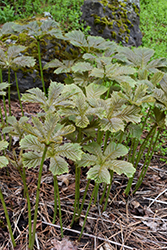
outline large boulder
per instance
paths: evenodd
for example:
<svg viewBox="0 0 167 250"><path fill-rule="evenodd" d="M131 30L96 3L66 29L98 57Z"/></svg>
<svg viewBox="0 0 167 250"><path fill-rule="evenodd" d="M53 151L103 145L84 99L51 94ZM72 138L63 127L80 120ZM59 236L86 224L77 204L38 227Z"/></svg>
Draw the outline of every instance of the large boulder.
<svg viewBox="0 0 167 250"><path fill-rule="evenodd" d="M113 40L117 42L117 43L121 42L125 46L134 46L139 47L142 43L142 34L139 28L140 17L139 19L140 7L139 0L86 0L83 5L81 9L83 13L81 19L84 20L87 26L90 26L90 32L89 30L90 35L98 36L102 36L103 38Z"/></svg>

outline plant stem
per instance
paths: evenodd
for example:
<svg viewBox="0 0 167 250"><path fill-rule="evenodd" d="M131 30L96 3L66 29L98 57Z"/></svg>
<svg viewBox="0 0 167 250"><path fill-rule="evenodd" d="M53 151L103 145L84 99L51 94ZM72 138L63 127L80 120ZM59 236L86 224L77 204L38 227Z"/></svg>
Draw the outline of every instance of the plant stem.
<svg viewBox="0 0 167 250"><path fill-rule="evenodd" d="M87 193L89 186L91 180L89 179L88 179L86 187L84 193L82 200L82 201L79 212L78 213L78 219L80 217L83 207Z"/></svg>
<svg viewBox="0 0 167 250"><path fill-rule="evenodd" d="M70 223L71 228L73 224L75 219L76 213L76 212L79 213L79 207L80 191L80 180L81 168L76 165L75 166L75 197L74 208L74 212L71 224ZM78 129L78 135L77 142L80 143L81 143L82 139L82 131L80 127Z"/></svg>
<svg viewBox="0 0 167 250"><path fill-rule="evenodd" d="M99 184L97 184L96 187L94 197L94 204L96 204L98 193L99 188Z"/></svg>
<svg viewBox="0 0 167 250"><path fill-rule="evenodd" d="M91 197L89 203L85 217L81 231L78 241L80 241L80 240L82 236L85 225L87 218L90 208L92 202L92 198L93 199L97 184L95 184Z"/></svg>
<svg viewBox="0 0 167 250"><path fill-rule="evenodd" d="M104 199L105 194L107 189L107 184L105 182L105 186L100 200L99 203L101 205Z"/></svg>
<svg viewBox="0 0 167 250"><path fill-rule="evenodd" d="M17 92L19 101L22 114L23 117L24 115L24 114L21 100L19 88L17 76L17 74L15 71L15 76L16 84Z"/></svg>
<svg viewBox="0 0 167 250"><path fill-rule="evenodd" d="M59 189L58 185L57 176L55 176L56 191L58 200L59 210L59 217L61 232L61 237L63 238L64 237L63 234L63 229L62 220L61 209L60 198L59 193Z"/></svg>
<svg viewBox="0 0 167 250"><path fill-rule="evenodd" d="M32 232L31 229L32 231L31 215L31 206L29 194L28 189L26 182L26 172L24 167L22 167L22 171L21 170L20 166L19 168L18 166L18 170L21 176L23 182L25 195L26 195L27 202L28 212L28 217L29 233L29 248L31 243ZM22 150L21 151L22 153Z"/></svg>
<svg viewBox="0 0 167 250"><path fill-rule="evenodd" d="M10 86L9 84L8 91L8 100L9 112L10 117L11 115L11 108L10 95ZM8 82L10 85L10 68L8 68Z"/></svg>
<svg viewBox="0 0 167 250"><path fill-rule="evenodd" d="M13 248L17 246L16 245L12 231L11 225L8 213L4 199L1 189L0 190L0 200L1 200L5 215L7 223L10 236L12 241L13 247Z"/></svg>
<svg viewBox="0 0 167 250"><path fill-rule="evenodd" d="M56 180L57 180L56 176L53 176L54 184L54 214L52 223L54 224L56 219L57 211L57 193Z"/></svg>
<svg viewBox="0 0 167 250"><path fill-rule="evenodd" d="M135 166L135 170L137 168L139 161L140 161L144 151L149 140L151 135L153 132L156 126L156 124L154 124L148 133L146 137L140 147L137 157L136 162L134 168ZM126 196L127 195L128 195L130 191L130 187L131 188L134 177L134 174L133 177L129 178L129 180L126 188L124 192Z"/></svg>
<svg viewBox="0 0 167 250"><path fill-rule="evenodd" d="M41 179L42 175L43 165L45 158L47 150L47 145L45 145L44 151L43 153L41 162L39 170L38 183L37 185L36 200L34 215L33 230L32 234L32 238L30 246L30 250L34 250L33 249L35 238L36 229L37 217L38 210L39 200L40 189Z"/></svg>
<svg viewBox="0 0 167 250"><path fill-rule="evenodd" d="M148 153L147 152L147 156L143 165L143 167L138 180L135 186L135 189L133 193L135 193L138 189L142 183L147 171L147 170L152 158L156 144L157 144L157 141L159 137L161 130L161 129L158 130L153 146L151 151L151 149L152 144L156 130L155 131L154 135L152 135L152 138L150 142L150 146L148 150L148 152L152 151L151 152L150 154ZM148 157L149 155L149 159Z"/></svg>
<svg viewBox="0 0 167 250"><path fill-rule="evenodd" d="M109 140L110 131L106 131L104 143L103 152L104 152L107 146L108 138Z"/></svg>
<svg viewBox="0 0 167 250"><path fill-rule="evenodd" d="M5 113L6 123L7 121L7 112L6 108L5 97L3 95L3 104ZM2 69L0 69L0 82L1 84L3 80L2 77Z"/></svg>
<svg viewBox="0 0 167 250"><path fill-rule="evenodd" d="M79 188L80 190L80 168L77 167L77 165L75 165L75 195L74 208L74 212L71 224L70 223L71 228L73 224L75 219L76 213L77 211L79 214L79 203L80 193Z"/></svg>
<svg viewBox="0 0 167 250"><path fill-rule="evenodd" d="M106 198L105 203L103 208L103 212L106 210L108 202L110 191L112 183L113 176L113 172L114 171L110 170L110 183L108 187Z"/></svg>
<svg viewBox="0 0 167 250"><path fill-rule="evenodd" d="M100 128L98 128L97 137L97 142L100 146L102 144L102 140L104 133L104 131L100 131Z"/></svg>
<svg viewBox="0 0 167 250"><path fill-rule="evenodd" d="M37 38L38 55L40 70L41 78L43 89L43 90L46 96L45 81L44 83L43 71L41 59L40 43L40 42Z"/></svg>

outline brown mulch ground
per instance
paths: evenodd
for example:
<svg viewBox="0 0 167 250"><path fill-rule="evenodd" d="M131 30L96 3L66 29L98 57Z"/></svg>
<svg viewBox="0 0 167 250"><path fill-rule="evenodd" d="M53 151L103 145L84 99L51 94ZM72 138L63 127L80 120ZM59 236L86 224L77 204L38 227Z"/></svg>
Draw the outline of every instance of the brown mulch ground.
<svg viewBox="0 0 167 250"><path fill-rule="evenodd" d="M135 195L130 195L127 199L123 193L127 183L127 179L124 175L119 176L115 174L110 194L109 203L105 212L101 213L103 206L98 205L98 200L96 205L92 204L87 221L87 222L81 242L77 242L82 225L93 187L93 181L89 189L88 196L80 220L70 228L70 224L74 210L73 206L74 202L75 182L74 168L73 165L69 165L70 172L59 178L59 186L65 239L61 241L59 222L58 216L55 225L52 224L53 213L54 209L54 196L53 179L51 174L48 170L47 166L44 166L41 187L36 239L34 249L63 250L75 249L96 250L120 250L133 249L142 250L167 249L167 165L159 161L159 156L154 156L142 185ZM0 187L3 193L12 225L13 230L17 245L17 250L27 249L28 245L27 204L24 195L22 180L17 170L11 165L8 167L0 170ZM6 250L12 249L2 205L0 203L0 249ZM34 169L26 170L27 178L27 182L29 190L33 214L35 204L36 186L38 175L38 168ZM39 106L32 104L24 104L24 109L27 115L33 115L40 111ZM12 112L16 117L20 117L21 113L18 102L12 101ZM81 190L80 188L81 198L86 185L86 176L84 170L81 176ZM102 184L99 190L99 197L103 191ZM137 173L133 183L137 181Z"/></svg>

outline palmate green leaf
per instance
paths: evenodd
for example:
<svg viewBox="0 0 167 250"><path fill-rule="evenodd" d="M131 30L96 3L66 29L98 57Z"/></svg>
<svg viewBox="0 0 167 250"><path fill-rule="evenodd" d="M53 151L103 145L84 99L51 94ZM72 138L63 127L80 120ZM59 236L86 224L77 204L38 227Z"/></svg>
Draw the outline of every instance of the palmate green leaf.
<svg viewBox="0 0 167 250"><path fill-rule="evenodd" d="M41 134L37 128L28 123L25 123L25 124L20 127L24 130L22 131L24 131L29 134L33 135L39 138L42 140L43 140L43 136L42 139L41 138Z"/></svg>
<svg viewBox="0 0 167 250"><path fill-rule="evenodd" d="M160 68L167 68L167 59L165 58L160 58L158 59L153 60L147 65L146 69L151 72L155 73L159 71L160 70L162 69Z"/></svg>
<svg viewBox="0 0 167 250"><path fill-rule="evenodd" d="M114 171L115 172L120 175L123 173L128 177L131 178L129 177L133 177L133 175L135 172L136 171L132 164L128 162L119 160L114 160L107 162L107 165L109 169Z"/></svg>
<svg viewBox="0 0 167 250"><path fill-rule="evenodd" d="M65 39L64 35L63 35L61 30L57 28L54 28L48 31L47 32L48 35L53 36L57 39L61 39L66 40L68 39Z"/></svg>
<svg viewBox="0 0 167 250"><path fill-rule="evenodd" d="M121 111L117 114L117 118L118 117L127 122L138 123L140 122L141 118L141 114L138 113L142 110L140 108L133 105L132 106L128 106L126 107Z"/></svg>
<svg viewBox="0 0 167 250"><path fill-rule="evenodd" d="M140 106L144 103L148 103L147 104L151 102L155 102L155 99L151 96L153 95L149 95L147 94L148 88L148 87L145 83L138 81L137 88L136 87L135 92L131 102L131 104L136 104L134 105Z"/></svg>
<svg viewBox="0 0 167 250"><path fill-rule="evenodd" d="M160 83L160 85L163 91L167 94L167 74L165 74L161 80Z"/></svg>
<svg viewBox="0 0 167 250"><path fill-rule="evenodd" d="M128 82L131 86L132 88L135 84L135 82L129 75L133 74L137 71L133 68L125 66L121 66L117 63L111 64L111 63L107 65L106 64L105 69L100 67L101 68L94 68L91 72L90 76L93 76L100 79L104 78L104 76L113 81L117 81L119 83L124 82Z"/></svg>
<svg viewBox="0 0 167 250"><path fill-rule="evenodd" d="M0 168L6 167L6 166L9 162L7 158L4 156L0 156ZM6 149L9 144L8 142L3 140L4 141L0 141L0 151Z"/></svg>
<svg viewBox="0 0 167 250"><path fill-rule="evenodd" d="M65 126L58 124L59 117L58 114L48 113L50 114L46 114L46 119L44 123L41 122L37 117L33 117L32 120L34 126L33 126L29 124L25 124L22 127L26 132L37 137L39 142L44 144L48 145L51 143L61 143L64 136L75 131L75 127L72 125Z"/></svg>
<svg viewBox="0 0 167 250"><path fill-rule="evenodd" d="M139 68L138 71L138 79L141 80L147 80L148 79L149 71L144 68Z"/></svg>
<svg viewBox="0 0 167 250"><path fill-rule="evenodd" d="M47 155L52 158L52 157L59 156L65 157L74 161L79 160L80 160L83 152L82 153L81 146L77 143L65 143L64 145L60 145L60 146L55 145L50 149L48 149L48 151Z"/></svg>
<svg viewBox="0 0 167 250"><path fill-rule="evenodd" d="M40 135L40 137L46 139L47 137L47 132L44 127L42 122L36 117L32 117L32 121L34 125L34 126L36 129L37 131L38 129L38 135L36 136Z"/></svg>
<svg viewBox="0 0 167 250"><path fill-rule="evenodd" d="M37 152L43 152L44 150L44 144L41 144L37 138L38 137L36 137L32 135L26 135L20 142L20 146L22 149L29 150L33 150Z"/></svg>
<svg viewBox="0 0 167 250"><path fill-rule="evenodd" d="M16 65L18 67L32 67L34 66L36 61L33 57L27 56L20 56L18 57L13 60L13 64L14 66Z"/></svg>
<svg viewBox="0 0 167 250"><path fill-rule="evenodd" d="M62 65L57 68L54 72L56 74L64 73L68 73L72 72L72 68L75 62L75 60L63 60Z"/></svg>
<svg viewBox="0 0 167 250"><path fill-rule="evenodd" d="M44 153L40 152L41 153L34 151L34 152L33 151L26 153L22 154L22 158L23 166L29 169L30 168L34 168L39 165L40 165L42 158L42 154Z"/></svg>
<svg viewBox="0 0 167 250"><path fill-rule="evenodd" d="M105 86L92 83L90 84L85 88L86 90L86 94L88 101L92 106L96 106L97 101L95 100L100 99L100 96L106 92L109 89L105 87Z"/></svg>
<svg viewBox="0 0 167 250"><path fill-rule="evenodd" d="M118 95L123 99L127 101L131 104L138 106L140 106L144 103L148 103L153 102L155 101L153 97L152 96L147 94L147 89L148 91L149 87L146 83L145 81L137 81L136 83L137 87L135 89L135 93L133 90L129 84L130 83L121 83L121 86L124 92L124 93L119 92Z"/></svg>
<svg viewBox="0 0 167 250"><path fill-rule="evenodd" d="M84 149L85 150L94 155L96 155L96 157L101 159L102 158L102 154L101 147L98 143L94 142L93 142L88 145L83 147Z"/></svg>
<svg viewBox="0 0 167 250"><path fill-rule="evenodd" d="M143 68L147 65L151 58L154 54L154 50L153 49L145 48L134 48L133 52L131 49L130 49L126 47L120 47L119 46L118 51L120 55L124 55L132 65L139 68Z"/></svg>
<svg viewBox="0 0 167 250"><path fill-rule="evenodd" d="M27 122L29 118L25 116L21 117L19 121L18 122L14 116L9 116L7 122L12 126L7 126L3 128L2 132L5 133L9 133L10 135L19 137L20 139L22 138L24 134L24 130L22 128L23 125Z"/></svg>
<svg viewBox="0 0 167 250"><path fill-rule="evenodd" d="M51 110L54 110L54 106L52 109L52 105L53 107L55 103L56 105L59 97L59 96L62 92L64 88L64 85L60 83L53 82L51 81L48 91L48 99L45 103L45 105L42 105L42 108L46 111L48 111L51 107Z"/></svg>
<svg viewBox="0 0 167 250"><path fill-rule="evenodd" d="M165 92L161 89L157 88L155 88L154 91L153 95L158 101L164 105L165 105L166 108L167 106L167 96Z"/></svg>
<svg viewBox="0 0 167 250"><path fill-rule="evenodd" d="M86 71L89 71L93 69L93 67L90 63L86 62L79 62L77 63L73 66L72 67L73 72L76 73L77 72L82 73Z"/></svg>
<svg viewBox="0 0 167 250"><path fill-rule="evenodd" d="M1 84L0 82L0 91L5 89L6 88L10 86L10 84L6 82L2 82Z"/></svg>
<svg viewBox="0 0 167 250"><path fill-rule="evenodd" d="M22 97L22 101L35 103L39 103L40 104L42 109L46 112L51 111L51 112L56 111L54 110L58 107L64 106L62 107L69 107L67 106L73 107L75 106L74 102L72 100L72 96L79 92L81 92L81 89L76 86L75 84L71 84L70 86L66 86L63 84L51 81L48 91L48 99L45 95L39 88L34 88L27 91L28 92L31 94L23 94Z"/></svg>
<svg viewBox="0 0 167 250"><path fill-rule="evenodd" d="M151 58L154 54L154 50L152 49L150 49L142 47L143 48L134 48L134 50L133 50L135 54L139 59L141 66L142 67L146 65L150 60Z"/></svg>
<svg viewBox="0 0 167 250"><path fill-rule="evenodd" d="M42 26L41 24L40 29L44 32L48 32L49 30L55 28L53 29L61 27L59 26L61 25L57 22L53 20L44 20L46 21L42 22Z"/></svg>
<svg viewBox="0 0 167 250"><path fill-rule="evenodd" d="M164 126L166 122L165 120L166 120L165 110L164 112L161 108L154 106L153 110L155 119L155 123L157 123L159 127L164 128Z"/></svg>
<svg viewBox="0 0 167 250"><path fill-rule="evenodd" d="M87 153L83 154L81 161L77 162L79 167L84 166L92 166L89 170L87 174L87 178L93 180L97 183L105 182L106 184L110 183L110 175L108 169L112 170L120 174L125 173L128 177L132 176L135 171L131 163L126 162L118 160L114 160L118 157L123 156L128 153L128 151L126 147L121 144L116 144L112 142L108 145L104 153L103 153L101 148L99 144L95 142L93 142L88 145L83 147L84 149L85 150L89 152L89 154Z"/></svg>
<svg viewBox="0 0 167 250"><path fill-rule="evenodd" d="M54 135L54 131L59 120L60 119L58 114L48 113L50 112L46 113L45 119L44 126L46 132L46 136L47 140L50 140Z"/></svg>
<svg viewBox="0 0 167 250"><path fill-rule="evenodd" d="M5 96L6 94L5 90L4 92L3 90L11 85L8 83L3 82L1 83L0 84L0 95Z"/></svg>
<svg viewBox="0 0 167 250"><path fill-rule="evenodd" d="M89 74L86 70L86 72L78 73L78 72L73 74L74 78L73 79L75 84L80 86L83 87L87 86L89 83L90 81Z"/></svg>
<svg viewBox="0 0 167 250"><path fill-rule="evenodd" d="M126 97L124 97L127 101L130 97L131 99L133 94L133 89L132 88L128 82L123 82L119 85L121 85L121 89L123 90L125 94L122 95L122 93L121 92L117 93L119 94L120 97L120 95L124 96Z"/></svg>
<svg viewBox="0 0 167 250"><path fill-rule="evenodd" d="M115 43L110 41L107 41L103 38L99 36L89 36L87 37L87 41L88 43L90 48L102 50L110 49L108 48L112 47L113 49L114 45L115 45L115 49L116 47Z"/></svg>
<svg viewBox="0 0 167 250"><path fill-rule="evenodd" d="M1 140L0 143L0 151L6 149L7 148L9 143L7 141Z"/></svg>
<svg viewBox="0 0 167 250"><path fill-rule="evenodd" d="M112 132L116 132L120 130L123 131L124 131L125 124L124 123L122 120L122 119L115 117L109 119L105 118L104 118L99 121L101 130L104 131L110 130L108 131Z"/></svg>
<svg viewBox="0 0 167 250"><path fill-rule="evenodd" d="M152 84L156 87L159 82L163 79L164 75L164 73L159 71L157 72L153 75L153 76L150 81L151 81Z"/></svg>
<svg viewBox="0 0 167 250"><path fill-rule="evenodd" d="M118 83L127 82L129 83L131 87L134 87L135 83L135 81L128 75L132 75L137 71L133 68L125 66L121 66L117 64L113 65L107 65L106 68L106 78L107 76L110 80L114 80L118 82Z"/></svg>
<svg viewBox="0 0 167 250"><path fill-rule="evenodd" d="M97 158L95 155L85 154L84 155L83 153L82 158L78 163L77 161L77 166L80 167L85 167L94 166L96 164Z"/></svg>
<svg viewBox="0 0 167 250"><path fill-rule="evenodd" d="M103 77L104 79L105 72L103 68L95 68L91 71L90 76L91 76L102 79Z"/></svg>
<svg viewBox="0 0 167 250"><path fill-rule="evenodd" d="M129 132L132 138L135 138L140 139L140 138L142 134L142 130L140 126L141 125L133 124L129 124L127 129L128 129Z"/></svg>
<svg viewBox="0 0 167 250"><path fill-rule="evenodd" d="M20 52L24 51L26 48L25 46L17 45L13 45L9 47L7 51L7 61L11 61L9 60L16 58L18 55L19 57Z"/></svg>
<svg viewBox="0 0 167 250"><path fill-rule="evenodd" d="M88 60L88 59L92 61L95 61L97 57L97 56L94 55L90 53L84 53L83 58L83 59Z"/></svg>
<svg viewBox="0 0 167 250"><path fill-rule="evenodd" d="M60 30L59 29L59 24L53 20L46 20L40 23L39 25L37 21L33 21L29 23L29 24L25 26L28 31L28 35L30 36L34 36L36 39L40 39L46 35L48 34L52 35L56 35L60 36L56 38L61 38L62 35Z"/></svg>
<svg viewBox="0 0 167 250"><path fill-rule="evenodd" d="M49 68L53 68L62 67L63 65L63 63L57 59L55 59L45 64L43 68L44 70Z"/></svg>
<svg viewBox="0 0 167 250"><path fill-rule="evenodd" d="M45 105L47 98L44 93L43 91L38 88L33 88L29 90L27 90L28 94L27 93L22 95L21 101L22 100L24 102L39 103L41 105Z"/></svg>
<svg viewBox="0 0 167 250"><path fill-rule="evenodd" d="M139 58L136 57L133 51L132 49L131 51L131 49L127 47L123 47L119 46L117 49L118 53L115 57L116 58L119 60L120 60L127 63L128 65L132 65L137 66L141 63L139 63Z"/></svg>
<svg viewBox="0 0 167 250"><path fill-rule="evenodd" d="M118 157L126 155L128 153L128 149L124 146L121 144L117 144L113 142L111 142L107 147L104 153L104 155L106 158L107 159L112 159L110 160L114 159L118 158Z"/></svg>
<svg viewBox="0 0 167 250"><path fill-rule="evenodd" d="M62 158L58 156L54 156L56 157L52 157L50 160L50 165L49 169L52 173L55 176L60 175L66 173L68 173L69 169L68 168L68 163Z"/></svg>
<svg viewBox="0 0 167 250"><path fill-rule="evenodd" d="M87 173L87 178L90 179L94 180L96 183L100 183L105 182L103 183L109 184L110 182L110 174L107 168L99 165L96 165L92 167L92 169L91 167Z"/></svg>
<svg viewBox="0 0 167 250"><path fill-rule="evenodd" d="M81 128L86 128L88 126L89 122L89 120L86 115L81 115L83 116L76 116L74 120L76 125L77 126Z"/></svg>
<svg viewBox="0 0 167 250"><path fill-rule="evenodd" d="M0 156L0 168L6 167L9 162L7 158L4 156Z"/></svg>
<svg viewBox="0 0 167 250"><path fill-rule="evenodd" d="M59 127L59 129L56 129L56 127L53 135L52 140L55 141L57 140L57 138L65 136L74 132L75 131L75 127L73 125L69 125L65 126L61 125L63 126Z"/></svg>
<svg viewBox="0 0 167 250"><path fill-rule="evenodd" d="M13 28L14 22L6 22L2 27L2 29L0 29L0 36L8 34L10 34L14 33Z"/></svg>
<svg viewBox="0 0 167 250"><path fill-rule="evenodd" d="M101 106L102 104L105 109L107 114L108 119L109 118L111 118L114 112L116 112L120 110L122 110L123 105L127 102L124 99L120 98L119 93L115 91L114 91L111 96L111 98L109 98L101 103Z"/></svg>
<svg viewBox="0 0 167 250"><path fill-rule="evenodd" d="M71 41L69 42L75 46L84 47L88 47L88 44L85 37L84 33L80 30L75 30L71 31L65 34L65 37Z"/></svg>
<svg viewBox="0 0 167 250"><path fill-rule="evenodd" d="M83 128L88 127L86 126L90 123L89 118L91 116L97 116L100 118L102 118L105 114L105 110L102 108L96 107L98 108L93 108L89 105L83 92L80 93L74 96L74 98L75 108L60 108L62 109L58 112L61 116L70 117L68 118L74 122L75 122L76 126Z"/></svg>

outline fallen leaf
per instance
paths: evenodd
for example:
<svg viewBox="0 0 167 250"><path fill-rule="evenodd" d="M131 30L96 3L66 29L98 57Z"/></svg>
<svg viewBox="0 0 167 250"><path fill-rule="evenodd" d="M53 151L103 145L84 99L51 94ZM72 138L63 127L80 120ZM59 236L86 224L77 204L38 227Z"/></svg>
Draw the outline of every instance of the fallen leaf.
<svg viewBox="0 0 167 250"><path fill-rule="evenodd" d="M54 244L54 246L53 250L77 250L77 247L72 244L72 242L67 239L64 238L62 241L59 241L55 239L54 238L51 242L53 246Z"/></svg>
<svg viewBox="0 0 167 250"><path fill-rule="evenodd" d="M134 201L131 202L131 204L135 207L133 208L138 208L140 205L140 203L134 200Z"/></svg>

